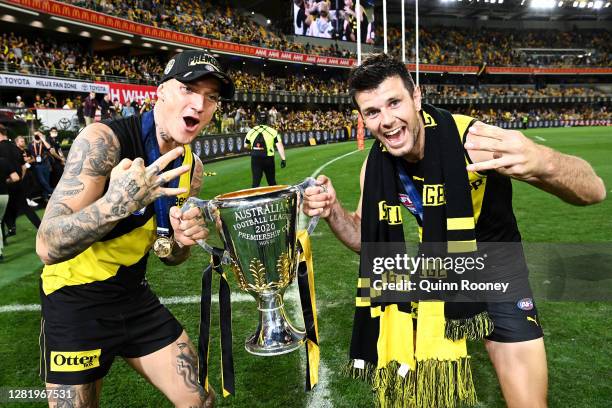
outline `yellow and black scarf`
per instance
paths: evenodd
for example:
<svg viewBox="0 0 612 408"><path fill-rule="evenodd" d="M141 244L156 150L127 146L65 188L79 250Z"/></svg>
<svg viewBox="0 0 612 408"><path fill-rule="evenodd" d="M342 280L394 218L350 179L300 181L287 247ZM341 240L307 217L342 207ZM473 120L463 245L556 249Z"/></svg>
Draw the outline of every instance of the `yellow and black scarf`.
<svg viewBox="0 0 612 408"><path fill-rule="evenodd" d="M398 167L403 159L394 157L385 151L380 143L375 143L369 154L365 175L361 229L362 250L348 372L352 377L364 379L372 385L377 396L377 405L384 407L455 407L458 403L472 405L476 402L465 338L478 339L492 332L492 325L483 303L454 303L431 300L415 302L391 302L377 296L371 285L375 277L372 272L371 253L365 254L364 247L371 243L405 243L398 194L404 190L398 176ZM438 198L430 202L425 197L423 201L422 242L418 250L428 256L453 256L471 254L476 248L474 219L464 155L457 128L450 113L425 104L421 113L425 128L424 189L434 189ZM442 252L436 243L446 243ZM455 273L447 270L449 278ZM412 274L411 280L419 278Z"/></svg>

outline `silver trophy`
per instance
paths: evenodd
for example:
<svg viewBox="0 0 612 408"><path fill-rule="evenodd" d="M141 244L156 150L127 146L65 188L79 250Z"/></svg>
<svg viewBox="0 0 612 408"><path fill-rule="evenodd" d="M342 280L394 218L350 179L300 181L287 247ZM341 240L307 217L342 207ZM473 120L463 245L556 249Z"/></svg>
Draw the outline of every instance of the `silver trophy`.
<svg viewBox="0 0 612 408"><path fill-rule="evenodd" d="M283 296L286 289L296 277L299 255L296 230L300 216L300 203L305 189L316 184L313 178L308 178L301 184L294 186L282 185L247 189L219 195L211 200L202 200L192 197L187 200L183 207L183 211L196 206L202 209L207 220L214 223L225 247L222 258L222 263L229 265L235 274L239 287L253 296L258 302L259 324L255 333L246 339L245 348L251 354L265 356L285 354L299 348L305 340L305 331L296 328L288 321L284 307ZM306 230L310 236L318 221L318 217L312 217ZM213 248L203 240L198 242L206 251L213 253Z"/></svg>

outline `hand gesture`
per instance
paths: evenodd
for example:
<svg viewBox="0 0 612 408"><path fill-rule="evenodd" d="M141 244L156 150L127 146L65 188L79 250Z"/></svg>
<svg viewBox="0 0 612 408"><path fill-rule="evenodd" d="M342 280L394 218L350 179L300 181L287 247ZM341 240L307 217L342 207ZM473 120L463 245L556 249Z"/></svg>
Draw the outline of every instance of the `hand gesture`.
<svg viewBox="0 0 612 408"><path fill-rule="evenodd" d="M467 166L467 171L478 171L495 170L501 174L521 180L526 181L532 180L544 172L546 157L543 147L535 143L518 131L512 130L506 130L477 121L469 130L467 141L465 147L474 163Z"/></svg>
<svg viewBox="0 0 612 408"><path fill-rule="evenodd" d="M146 168L142 157L134 160L124 159L112 169L108 189L104 197L111 206L110 214L119 218L125 218L130 214L145 207L161 196L175 196L186 192L186 188L167 188L161 187L165 184L189 170L190 166L181 166L177 168L160 174L160 171L177 158L183 154L183 147L178 147L163 155Z"/></svg>
<svg viewBox="0 0 612 408"><path fill-rule="evenodd" d="M321 175L316 180L316 186L307 188L304 194L303 212L310 217L319 215L322 218L326 218L330 215L332 206L336 203L336 193L330 180L327 176Z"/></svg>

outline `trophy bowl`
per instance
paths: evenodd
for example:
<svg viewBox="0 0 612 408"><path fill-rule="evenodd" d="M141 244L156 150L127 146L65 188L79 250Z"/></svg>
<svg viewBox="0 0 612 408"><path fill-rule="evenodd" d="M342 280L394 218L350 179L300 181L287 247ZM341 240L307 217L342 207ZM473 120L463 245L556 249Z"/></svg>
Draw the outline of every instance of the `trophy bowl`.
<svg viewBox="0 0 612 408"><path fill-rule="evenodd" d="M219 195L211 200L202 200L191 198L185 204L184 209L196 206L202 208L206 218L214 223L225 247L222 262L229 265L233 272L240 288L253 296L258 303L259 323L255 333L248 337L244 345L248 352L255 355L266 356L285 354L298 348L305 342L305 332L292 325L287 318L283 298L286 289L296 277L300 249L297 240L297 228L300 215L300 202L304 189L314 184L314 179L308 179L298 186L282 185L247 189ZM313 230L319 217L313 217L308 228L309 234ZM200 242L201 246L212 252L212 248L204 242Z"/></svg>

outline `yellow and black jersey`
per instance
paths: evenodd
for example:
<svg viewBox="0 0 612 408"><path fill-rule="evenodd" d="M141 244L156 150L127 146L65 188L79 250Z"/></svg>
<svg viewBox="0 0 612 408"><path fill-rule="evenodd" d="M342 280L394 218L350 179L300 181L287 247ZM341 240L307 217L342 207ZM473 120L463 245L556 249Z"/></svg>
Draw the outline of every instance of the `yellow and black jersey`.
<svg viewBox="0 0 612 408"><path fill-rule="evenodd" d="M91 318L116 315L127 308L135 301L154 295L148 288L145 277L148 254L156 238L156 222L153 203L144 209L121 220L107 235L73 258L57 264L44 266L41 276L41 298L44 318L49 319ZM112 129L119 140L121 154L120 159L129 158L146 157L141 138L141 117L134 116L104 122ZM195 163L190 147L186 144L182 165L191 165L191 170L179 177L179 187L187 188L187 192L175 197L175 205L181 206L189 196L189 191Z"/></svg>
<svg viewBox="0 0 612 408"><path fill-rule="evenodd" d="M512 207L512 187L510 178L493 171L483 173L475 172L468 172L475 223L476 242L520 242L521 238ZM423 196L424 167L421 161L417 163L410 163L402 161L418 192ZM471 117L462 115L452 115L460 136L464 145L469 127L477 120ZM466 165L471 162L468 153L464 151ZM419 236L421 236L421 228L419 224ZM416 217L418 223L420 224L420 219Z"/></svg>

